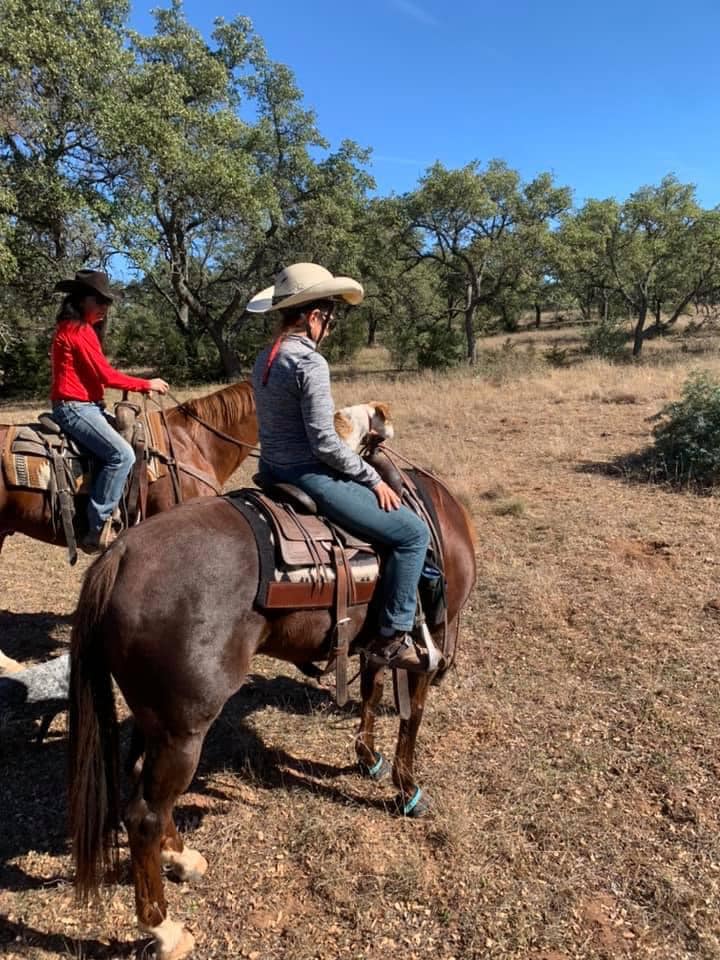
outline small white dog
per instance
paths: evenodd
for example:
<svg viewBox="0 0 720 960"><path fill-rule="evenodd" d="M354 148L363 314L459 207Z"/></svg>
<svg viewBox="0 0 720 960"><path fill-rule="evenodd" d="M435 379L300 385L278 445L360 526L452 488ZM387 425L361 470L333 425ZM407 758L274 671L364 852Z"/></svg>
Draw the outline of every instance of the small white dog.
<svg viewBox="0 0 720 960"><path fill-rule="evenodd" d="M350 448L359 453L362 448L373 438L384 440L393 440L394 431L390 414L390 407L386 402L373 402L345 407L337 411L334 416L334 423L336 431L340 437Z"/></svg>

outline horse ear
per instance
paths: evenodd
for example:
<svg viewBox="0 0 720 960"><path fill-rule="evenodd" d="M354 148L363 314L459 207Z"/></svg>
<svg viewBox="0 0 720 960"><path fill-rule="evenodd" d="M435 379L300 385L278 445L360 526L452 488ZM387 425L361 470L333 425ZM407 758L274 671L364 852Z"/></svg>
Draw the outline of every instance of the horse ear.
<svg viewBox="0 0 720 960"><path fill-rule="evenodd" d="M391 418L390 403L372 401L369 405L375 408L376 413L382 417L387 423Z"/></svg>
<svg viewBox="0 0 720 960"><path fill-rule="evenodd" d="M337 411L334 415L334 424L337 434L343 439L347 439L352 434L353 428L352 422L348 416L341 411Z"/></svg>

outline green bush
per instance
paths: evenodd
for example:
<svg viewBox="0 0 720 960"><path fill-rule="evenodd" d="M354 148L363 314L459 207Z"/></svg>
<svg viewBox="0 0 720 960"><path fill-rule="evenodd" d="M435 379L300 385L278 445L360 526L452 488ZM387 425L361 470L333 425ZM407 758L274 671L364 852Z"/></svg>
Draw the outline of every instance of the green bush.
<svg viewBox="0 0 720 960"><path fill-rule="evenodd" d="M449 329L445 323L434 323L418 333L417 342L417 361L419 369L445 369L457 365L462 361L464 353L464 342L462 332L454 328Z"/></svg>
<svg viewBox="0 0 720 960"><path fill-rule="evenodd" d="M664 407L657 416L658 422L653 431L655 437L653 451L657 463L670 480L686 483L693 482L710 486L720 480L720 382L707 373L699 372L690 376L684 385L680 399Z"/></svg>
<svg viewBox="0 0 720 960"><path fill-rule="evenodd" d="M625 355L628 335L624 322L612 320L601 320L593 326L585 336L585 345L588 353L609 360L616 360Z"/></svg>
<svg viewBox="0 0 720 960"><path fill-rule="evenodd" d="M0 354L0 395L7 397L25 398L40 397L49 393L50 377L49 342L46 337L22 337L8 344Z"/></svg>

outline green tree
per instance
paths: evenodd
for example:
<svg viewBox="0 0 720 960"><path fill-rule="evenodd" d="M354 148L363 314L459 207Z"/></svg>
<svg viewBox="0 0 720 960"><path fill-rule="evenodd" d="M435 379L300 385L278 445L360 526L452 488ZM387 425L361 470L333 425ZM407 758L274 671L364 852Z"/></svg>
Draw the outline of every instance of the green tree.
<svg viewBox="0 0 720 960"><path fill-rule="evenodd" d="M467 357L470 363L475 361L477 328L476 319L479 308L496 303L503 292L516 285L523 272L522 259L530 247L526 242L538 227L558 217L570 203L569 189L555 187L550 174L542 174L528 184L522 184L518 173L501 161L492 160L484 171L476 161L458 170L449 170L437 162L421 180L419 188L407 198L411 229L406 238L411 257L417 261L430 260L438 264L443 277L455 291L461 285L465 294L462 309Z"/></svg>
<svg viewBox="0 0 720 960"><path fill-rule="evenodd" d="M122 158L111 166L115 200L109 220L119 247L152 281L169 306L191 352L197 352L200 337L209 336L217 348L224 374L235 377L241 368L242 338L252 340L254 330L242 313L251 293L289 260L316 259L335 269L351 253L354 219L370 181L360 169L366 157L353 143L343 143L338 150L317 161L312 152L328 148L316 127L314 115L304 108L290 69L269 60L248 19L217 20L210 44L187 23L178 0L170 8L156 12L156 32L148 38L131 33L131 49L135 57L117 120L102 133L110 156Z"/></svg>
<svg viewBox="0 0 720 960"><path fill-rule="evenodd" d="M692 299L702 294L716 274L720 249L720 220L716 213L706 214L697 204L694 185L681 184L674 176L666 176L658 186L646 186L633 193L618 210L608 243L607 252L616 288L635 316L633 355L639 356L647 334L646 323L649 313L654 307L659 325L663 306L670 314L673 323Z"/></svg>

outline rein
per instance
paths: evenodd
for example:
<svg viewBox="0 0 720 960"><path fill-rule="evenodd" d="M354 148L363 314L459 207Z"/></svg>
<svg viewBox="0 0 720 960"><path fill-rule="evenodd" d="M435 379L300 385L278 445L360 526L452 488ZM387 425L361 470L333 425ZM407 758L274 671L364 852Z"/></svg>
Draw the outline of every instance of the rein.
<svg viewBox="0 0 720 960"><path fill-rule="evenodd" d="M238 440L207 422L193 411L187 407L185 403L181 402L168 391L167 395L176 405L179 410L185 415L199 423L209 431L218 437L240 448L247 448L252 452L248 455L259 457L259 446ZM165 412L165 409L155 398L151 397L151 400L159 407L161 411Z"/></svg>
<svg viewBox="0 0 720 960"><path fill-rule="evenodd" d="M159 451L152 451L156 456L168 466L176 503L182 502L182 494L178 471L182 471L209 487L217 495L221 493L221 487L205 472L177 460L174 452L171 432L167 419L167 410L155 397L149 395L143 397L143 404L146 415L148 398L157 408L167 437L169 456L165 456ZM250 450L249 456L259 457L259 448L255 445L238 440L203 419L175 397L168 390L167 395L184 415L194 420L219 438L240 448L246 448Z"/></svg>

